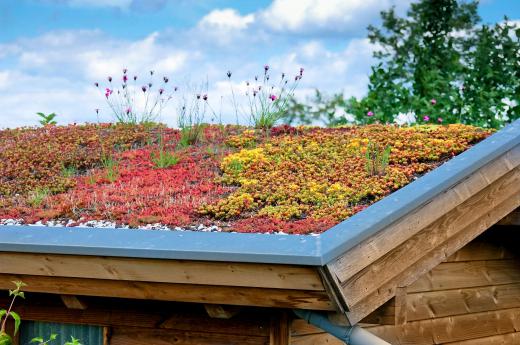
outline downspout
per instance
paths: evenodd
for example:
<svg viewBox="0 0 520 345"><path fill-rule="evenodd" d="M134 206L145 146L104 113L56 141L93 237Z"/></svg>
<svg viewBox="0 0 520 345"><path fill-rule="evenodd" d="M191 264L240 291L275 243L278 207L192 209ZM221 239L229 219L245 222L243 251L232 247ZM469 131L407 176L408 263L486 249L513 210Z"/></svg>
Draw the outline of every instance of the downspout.
<svg viewBox="0 0 520 345"><path fill-rule="evenodd" d="M309 323L317 327L334 336L349 345L392 345L378 337L359 326L339 326L332 323L326 315L314 311L298 309L293 309L294 313L299 317L305 320Z"/></svg>

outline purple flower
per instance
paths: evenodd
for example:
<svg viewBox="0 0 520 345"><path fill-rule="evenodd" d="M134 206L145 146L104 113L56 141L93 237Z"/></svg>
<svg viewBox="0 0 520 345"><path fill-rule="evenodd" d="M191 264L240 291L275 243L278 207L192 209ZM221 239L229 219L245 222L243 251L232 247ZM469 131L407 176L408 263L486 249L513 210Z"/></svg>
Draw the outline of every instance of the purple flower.
<svg viewBox="0 0 520 345"><path fill-rule="evenodd" d="M206 101L208 100L208 95L206 94L205 93L202 97L203 100Z"/></svg>
<svg viewBox="0 0 520 345"><path fill-rule="evenodd" d="M112 78L113 77L109 76L107 78L109 82L112 82Z"/></svg>
<svg viewBox="0 0 520 345"><path fill-rule="evenodd" d="M374 113L372 111L368 111L367 114L368 117L370 117L374 116Z"/></svg>
<svg viewBox="0 0 520 345"><path fill-rule="evenodd" d="M294 79L296 81L300 80L302 77L301 75L296 75Z"/></svg>
<svg viewBox="0 0 520 345"><path fill-rule="evenodd" d="M435 105L437 103L436 99L431 99L431 101L430 101L432 105Z"/></svg>
<svg viewBox="0 0 520 345"><path fill-rule="evenodd" d="M277 100L277 96L273 94L272 94L268 97L272 100L270 101L274 101Z"/></svg>
<svg viewBox="0 0 520 345"><path fill-rule="evenodd" d="M231 78L232 74L232 72L228 70L227 75L228 78Z"/></svg>
<svg viewBox="0 0 520 345"><path fill-rule="evenodd" d="M302 76L304 71L304 68L302 67L301 66L300 70L299 74L300 72L300 76Z"/></svg>
<svg viewBox="0 0 520 345"><path fill-rule="evenodd" d="M97 82L94 83L95 87L99 87L99 83Z"/></svg>
<svg viewBox="0 0 520 345"><path fill-rule="evenodd" d="M436 120L440 123L444 122L442 121L444 120L440 117Z"/></svg>
<svg viewBox="0 0 520 345"><path fill-rule="evenodd" d="M141 88L143 92L146 92L147 90L147 88L144 84Z"/></svg>
<svg viewBox="0 0 520 345"><path fill-rule="evenodd" d="M108 98L113 92L114 91L108 88L106 88L105 93L105 97Z"/></svg>
<svg viewBox="0 0 520 345"><path fill-rule="evenodd" d="M127 69L125 67L123 70L124 75L125 74L127 73Z"/></svg>
<svg viewBox="0 0 520 345"><path fill-rule="evenodd" d="M126 114L127 114L131 113L132 109L130 107L126 109Z"/></svg>
<svg viewBox="0 0 520 345"><path fill-rule="evenodd" d="M159 93L161 96L164 92L164 89L162 88L159 89Z"/></svg>
<svg viewBox="0 0 520 345"><path fill-rule="evenodd" d="M269 65L265 65L264 67L264 71L266 74L269 69Z"/></svg>
<svg viewBox="0 0 520 345"><path fill-rule="evenodd" d="M430 120L429 116L427 115L426 114L423 118L424 121L427 122Z"/></svg>
<svg viewBox="0 0 520 345"><path fill-rule="evenodd" d="M164 83L168 83L169 79L168 77L164 76L163 79Z"/></svg>
<svg viewBox="0 0 520 345"><path fill-rule="evenodd" d="M126 74L122 76L124 77L122 78L124 83L126 83L128 79L127 75Z"/></svg>

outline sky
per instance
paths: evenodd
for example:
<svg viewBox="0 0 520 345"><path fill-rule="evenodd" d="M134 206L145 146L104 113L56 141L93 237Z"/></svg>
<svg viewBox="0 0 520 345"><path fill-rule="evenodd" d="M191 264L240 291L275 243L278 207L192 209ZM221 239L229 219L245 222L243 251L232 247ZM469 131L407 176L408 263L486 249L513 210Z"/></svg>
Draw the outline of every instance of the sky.
<svg viewBox="0 0 520 345"><path fill-rule="evenodd" d="M163 75L169 78L165 93L178 86L179 90L164 109L159 120L175 126L180 101L197 92L207 94L211 108L207 114L207 121L214 120L215 114L225 122L235 122L234 104L245 102L246 81L252 81L256 75L263 75L264 65L269 65L273 78L283 72L292 79L303 67L305 72L296 90L296 96L303 100L317 89L329 94L341 92L347 97L365 95L374 48L366 38L368 24L380 25L379 11L395 6L398 13L404 14L412 0L125 0L0 0L0 128L38 125L36 112L55 113L59 124L113 121L113 115L104 95L105 86L109 86L107 77L112 76L114 85L120 85L123 68L128 69L129 78L138 75L137 88L148 83L150 70L154 70L153 83L156 91ZM514 20L520 20L520 0L482 0L478 10L483 22L491 24L502 21L504 14ZM139 98L134 105L137 110L145 104ZM225 74L232 70L231 81ZM247 122L247 118L241 115L240 122ZM236 96L235 101L231 96L231 87Z"/></svg>

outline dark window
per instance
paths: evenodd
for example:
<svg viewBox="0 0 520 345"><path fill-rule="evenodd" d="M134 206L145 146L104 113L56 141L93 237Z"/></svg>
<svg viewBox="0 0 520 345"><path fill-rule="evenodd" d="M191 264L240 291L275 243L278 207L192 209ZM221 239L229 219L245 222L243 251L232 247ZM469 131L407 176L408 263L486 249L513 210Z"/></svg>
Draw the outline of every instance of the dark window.
<svg viewBox="0 0 520 345"><path fill-rule="evenodd" d="M20 330L20 345L29 345L32 338L39 337L43 337L46 341L53 333L58 335L55 341L49 342L49 345L61 345L70 340L72 336L80 341L84 345L103 345L103 328L99 326L83 325L56 323L27 321L23 321Z"/></svg>

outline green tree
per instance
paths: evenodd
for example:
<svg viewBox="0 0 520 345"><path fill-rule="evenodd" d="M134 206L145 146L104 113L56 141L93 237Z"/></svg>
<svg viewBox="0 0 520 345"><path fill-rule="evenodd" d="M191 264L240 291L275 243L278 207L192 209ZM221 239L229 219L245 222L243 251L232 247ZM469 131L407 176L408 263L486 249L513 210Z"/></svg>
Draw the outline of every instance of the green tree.
<svg viewBox="0 0 520 345"><path fill-rule="evenodd" d="M520 44L519 39L520 31L506 21L493 26L478 26L480 19L477 13L478 1L463 2L454 0L423 0L412 4L405 18L398 17L393 9L381 12L382 28L368 27L370 41L380 48L373 54L379 63L372 67L367 96L359 100L351 99L347 104L347 109L356 116L358 122L392 122L398 113L415 112L418 122L437 121L447 123L463 122L488 127L500 127L505 122L518 117Z"/></svg>

